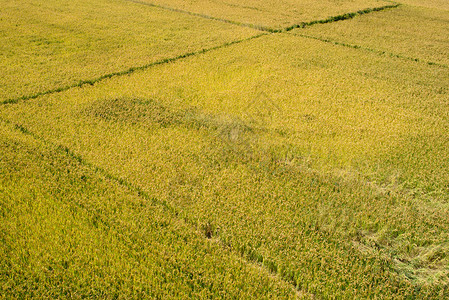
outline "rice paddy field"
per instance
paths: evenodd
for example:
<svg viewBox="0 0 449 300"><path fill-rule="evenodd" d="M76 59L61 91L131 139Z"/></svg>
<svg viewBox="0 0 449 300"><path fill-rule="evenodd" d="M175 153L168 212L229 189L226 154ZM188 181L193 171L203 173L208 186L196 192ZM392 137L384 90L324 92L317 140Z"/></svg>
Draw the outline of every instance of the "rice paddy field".
<svg viewBox="0 0 449 300"><path fill-rule="evenodd" d="M363 0L291 1L260 1L106 0L85 1L1 0L0 28L0 298L94 298L211 299L449 299L449 12L446 2L434 0L394 2Z"/></svg>

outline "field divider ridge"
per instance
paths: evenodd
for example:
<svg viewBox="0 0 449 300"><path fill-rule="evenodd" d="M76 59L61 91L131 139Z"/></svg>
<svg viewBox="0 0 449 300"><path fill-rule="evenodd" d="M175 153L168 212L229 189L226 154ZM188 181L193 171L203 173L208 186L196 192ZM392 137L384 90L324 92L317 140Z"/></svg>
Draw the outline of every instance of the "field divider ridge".
<svg viewBox="0 0 449 300"><path fill-rule="evenodd" d="M138 185L132 183L124 178L111 174L103 168L92 163L86 160L66 146L61 145L51 141L31 131L24 126L7 119L0 117L0 121L12 127L16 130L23 134L31 137L39 142L54 148L62 154L82 165L90 169L94 172L116 183L130 191L135 193L140 197L156 206L160 206L173 217L184 222L208 242L216 243L223 249L232 253L241 258L242 262L246 263L252 267L261 269L271 275L276 277L281 281L289 284L298 296L303 296L307 295L314 296L307 291L302 289L300 284L291 274L278 272L278 268L273 261L267 260L259 253L255 250L244 246L236 248L216 236L208 237L202 232L201 226L192 218L177 209L164 200L160 200L155 197L150 196L147 192Z"/></svg>
<svg viewBox="0 0 449 300"><path fill-rule="evenodd" d="M310 22L303 22L293 25L287 27L283 29L277 30L274 32L287 32L293 30L293 29L309 27L318 24L323 24L330 23L347 20L352 19L358 16L360 16L374 12L378 12L384 10L396 8L403 4L397 3L392 4L373 8L368 8L356 11L357 12L351 12L329 17L325 19L309 21Z"/></svg>
<svg viewBox="0 0 449 300"><path fill-rule="evenodd" d="M199 55L212 51L220 49L254 39L258 38L262 36L267 35L267 33L261 33L244 39L236 40L229 42L216 46L196 51L185 53L174 57L161 59L141 66L131 67L125 70L105 74L93 79L81 80L76 83L71 84L64 86L55 88L29 95L26 95L15 98L8 99L0 101L0 105L11 104L15 104L19 102L38 98L38 97L62 92L78 87L82 87L88 85L92 86L97 83L104 80L109 79L113 77L117 77L131 74L137 71L142 71L154 66L161 65L177 61L186 58L194 56Z"/></svg>
<svg viewBox="0 0 449 300"><path fill-rule="evenodd" d="M358 49L377 54L381 56L386 56L419 63L423 63L432 66L436 66L445 68L449 68L448 65L430 61L425 60L418 58L410 57L381 50L374 49L366 47L361 46L356 44L352 44L341 42L326 38L324 38L308 35L297 33L290 33L290 34L301 37L315 40L330 44L354 49Z"/></svg>

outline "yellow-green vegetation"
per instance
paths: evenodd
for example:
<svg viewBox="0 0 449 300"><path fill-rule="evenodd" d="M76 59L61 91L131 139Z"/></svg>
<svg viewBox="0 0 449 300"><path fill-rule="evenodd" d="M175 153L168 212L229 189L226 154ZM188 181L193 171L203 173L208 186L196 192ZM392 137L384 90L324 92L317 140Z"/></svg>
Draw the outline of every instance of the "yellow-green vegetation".
<svg viewBox="0 0 449 300"><path fill-rule="evenodd" d="M449 66L449 41L448 37L449 27L449 10L442 10L414 7L403 5L395 9L386 10L381 13L374 13L343 22L330 23L298 30L294 30L295 33L314 37L332 42L342 43L350 46L361 47L367 49L392 55L397 55L405 58L421 60L421 61L441 64Z"/></svg>
<svg viewBox="0 0 449 300"><path fill-rule="evenodd" d="M424 0L426 1L420 0L401 0L396 2L413 6L422 7L433 8L441 10L445 10L448 11L449 9L449 2L445 0Z"/></svg>
<svg viewBox="0 0 449 300"><path fill-rule="evenodd" d="M50 89L56 89L76 84L80 81L93 80L106 74L124 71L160 60L221 45L228 42L246 38L258 33L254 30L177 13L120 0L98 0L94 1L84 0L38 0L16 1L1 1L0 20L0 101L41 93Z"/></svg>
<svg viewBox="0 0 449 300"><path fill-rule="evenodd" d="M67 1L3 1L0 16L1 62L0 129L0 295L10 298L332 298L340 299L391 298L449 298L449 80L447 9L436 9L437 0L387 9L372 9L395 3L378 1L246 1L244 5L236 1L129 0Z"/></svg>
<svg viewBox="0 0 449 300"><path fill-rule="evenodd" d="M128 1L148 3L168 8L177 9L240 23L258 26L278 29L300 23L323 19L334 16L350 13L369 8L373 8L391 5L391 1L373 0L323 0L319 1L311 0L303 0L299 1L295 0L276 1L250 0L245 1L231 0L224 1L206 0L191 1L187 0L128 0Z"/></svg>
<svg viewBox="0 0 449 300"><path fill-rule="evenodd" d="M215 242L205 239L182 220L176 217L155 199L142 197L142 194L128 189L115 180L88 166L65 149L49 145L2 123L0 127L0 146L2 150L2 158L0 162L0 295L7 298L157 298L161 299L200 298L292 298L296 293L291 286L272 276L265 270L250 265Z"/></svg>
<svg viewBox="0 0 449 300"><path fill-rule="evenodd" d="M15 104L3 105L0 109L2 118L27 129L43 139L68 148L89 163L100 167L113 177L122 178L165 204L190 225L249 261L259 264L302 291L321 297L364 298L379 294L386 298L419 297L447 297L449 278L448 258L449 244L448 195L449 145L448 98L449 70L444 67L421 64L304 38L287 33L265 36L211 52L98 83L94 87L75 88L65 92Z"/></svg>

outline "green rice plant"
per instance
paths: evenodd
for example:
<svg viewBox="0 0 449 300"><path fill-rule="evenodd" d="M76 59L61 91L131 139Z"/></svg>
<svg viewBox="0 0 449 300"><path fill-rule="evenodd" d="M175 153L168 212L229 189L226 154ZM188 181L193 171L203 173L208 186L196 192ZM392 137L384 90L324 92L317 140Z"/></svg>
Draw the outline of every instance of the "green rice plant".
<svg viewBox="0 0 449 300"><path fill-rule="evenodd" d="M102 0L93 2L84 0L74 1L56 1L28 0L26 1L3 1L0 13L0 66L2 70L0 82L0 101L37 96L49 90L59 91L69 87L96 81L100 77L123 73L142 66L210 48L249 37L255 34L253 30L191 16L183 15L156 8L119 0L108 1Z"/></svg>
<svg viewBox="0 0 449 300"><path fill-rule="evenodd" d="M1 117L46 141L66 148L92 166L96 166L125 186L136 186L203 234L205 240L216 240L224 247L276 274L299 290L325 298L363 298L381 295L386 298L448 297L448 193L447 100L448 68L405 61L286 34L278 34L261 37L170 64L161 65L123 77L115 77L96 84L1 107Z"/></svg>

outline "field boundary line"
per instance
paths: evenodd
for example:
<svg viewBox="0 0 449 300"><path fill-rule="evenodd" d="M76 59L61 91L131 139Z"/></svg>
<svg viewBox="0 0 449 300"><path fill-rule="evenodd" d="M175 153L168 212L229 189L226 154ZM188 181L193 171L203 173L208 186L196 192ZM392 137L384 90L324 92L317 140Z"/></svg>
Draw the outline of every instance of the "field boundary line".
<svg viewBox="0 0 449 300"><path fill-rule="evenodd" d="M412 57L405 56L386 51L374 49L373 48L365 47L355 44L351 44L337 41L332 39L326 38L322 38L314 36L297 33L289 33L295 36L303 37L304 38L316 40L326 43L335 45L354 49L358 49L377 54L381 56L385 56L420 63L426 64L432 66L436 66L445 68L449 68L448 65Z"/></svg>
<svg viewBox="0 0 449 300"><path fill-rule="evenodd" d="M137 71L145 70L149 68L154 66L161 65L173 62L186 58L194 56L199 55L212 51L220 49L254 39L255 39L268 34L269 33L261 33L256 35L255 35L248 38L227 42L223 44L209 48L182 54L170 58L166 58L149 63L141 66L131 67L125 70L110 73L102 75L93 79L81 80L76 83L71 84L64 86L55 88L29 95L26 95L15 98L8 99L0 101L0 105L11 104L15 104L19 102L28 100L35 99L41 96L63 92L77 87L82 87L88 85L93 85L99 82L113 77L117 77L131 74Z"/></svg>
<svg viewBox="0 0 449 300"><path fill-rule="evenodd" d="M403 4L390 1L392 4L382 6L378 7L361 9L355 12L351 12L329 17L324 19L314 20L306 22L302 22L295 24L282 28L275 28L262 25L258 25L249 23L245 23L227 19L220 18L204 14L189 11L177 8L170 7L149 2L138 0L124 0L126 1L134 3L148 6L161 9L181 13L206 19L218 21L243 27L251 28L271 33L279 33L283 32L290 31L297 28L303 28L311 26L318 24L322 24L334 22L351 19L358 16L370 13L398 7Z"/></svg>
<svg viewBox="0 0 449 300"><path fill-rule="evenodd" d="M336 22L355 18L355 17L375 12L383 11L384 10L396 8L403 4L398 3L393 4L372 8L368 8L359 10L355 12L351 12L329 17L325 19L311 21L307 22L303 22L293 25L287 27L282 29L275 32L287 32L293 30L293 29L309 27L318 24L323 24Z"/></svg>
<svg viewBox="0 0 449 300"><path fill-rule="evenodd" d="M249 265L250 267L263 270L267 275L275 277L280 281L290 286L297 296L301 297L308 296L311 298L315 296L307 291L302 289L296 280L288 277L269 267L272 262L266 259L259 253L253 249L232 247L232 246L216 236L209 238L202 231L201 226L185 213L178 210L167 202L151 196L142 188L138 185L134 184L123 178L112 174L108 172L103 168L85 160L82 156L77 154L68 147L53 142L31 131L23 125L18 124L13 121L0 117L0 121L12 127L16 130L23 134L31 137L39 142L54 148L62 154L82 165L90 169L95 173L100 175L107 179L117 183L128 190L137 194L137 196L151 202L151 205L160 206L175 218L182 221L207 242L215 243L225 251L232 253L242 261L242 263Z"/></svg>

